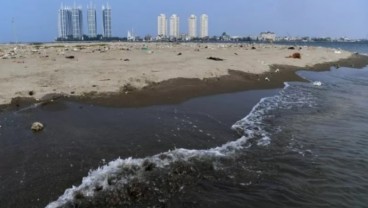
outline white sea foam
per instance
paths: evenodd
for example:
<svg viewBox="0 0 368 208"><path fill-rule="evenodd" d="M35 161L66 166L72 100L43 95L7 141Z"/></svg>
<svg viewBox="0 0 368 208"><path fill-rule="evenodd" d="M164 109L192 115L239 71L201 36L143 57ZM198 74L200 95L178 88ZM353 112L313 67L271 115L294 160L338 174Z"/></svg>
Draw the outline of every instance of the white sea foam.
<svg viewBox="0 0 368 208"><path fill-rule="evenodd" d="M62 207L69 203L73 203L74 197L78 194L82 194L87 197L92 197L96 194L95 187L101 187L104 191L113 188L108 182L109 178L117 178L119 185L123 185L128 184L131 180L141 176L145 168L145 164L154 164L156 168L165 168L178 161L188 161L193 158L198 159L213 159L232 156L239 150L250 148L252 144L263 146L269 145L271 142L271 134L265 130L263 120L268 112L280 106L284 97L286 100L291 99L281 93L273 97L262 98L259 103L255 105L249 114L244 118L234 124L232 128L242 135L239 139L226 143L221 146L205 150L201 150L177 149L155 155L150 157L137 159L130 158L124 159L119 158L95 170L89 172L88 176L83 178L81 185L67 189L64 194L55 201L46 206L49 208L53 208ZM285 89L289 88L289 84L285 83ZM249 142L249 140L256 140L255 143ZM306 101L301 98L301 102Z"/></svg>

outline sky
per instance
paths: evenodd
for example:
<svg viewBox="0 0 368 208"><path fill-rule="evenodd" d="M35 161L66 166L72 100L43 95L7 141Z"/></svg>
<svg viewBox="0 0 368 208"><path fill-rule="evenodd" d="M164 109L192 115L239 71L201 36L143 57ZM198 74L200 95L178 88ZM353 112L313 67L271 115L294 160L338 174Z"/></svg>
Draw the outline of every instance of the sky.
<svg viewBox="0 0 368 208"><path fill-rule="evenodd" d="M142 36L149 34L156 36L157 32L157 17L161 12L169 16L175 13L180 16L180 33L188 33L188 17L192 14L199 16L204 13L209 15L209 36L219 35L224 32L233 36L255 36L264 31L273 31L279 36L343 37L356 38L368 38L368 0L129 0L20 0L3 0L0 16L0 42L18 41L23 42L33 42L37 41L44 42L52 41L56 38L58 33L57 28L58 10L61 4L73 6L74 2L84 8L84 33L86 33L86 6L91 2L97 6L98 33L102 35L102 21L101 8L103 4L109 3L112 8L112 30L113 36L125 37L128 30L133 29L137 35Z"/></svg>

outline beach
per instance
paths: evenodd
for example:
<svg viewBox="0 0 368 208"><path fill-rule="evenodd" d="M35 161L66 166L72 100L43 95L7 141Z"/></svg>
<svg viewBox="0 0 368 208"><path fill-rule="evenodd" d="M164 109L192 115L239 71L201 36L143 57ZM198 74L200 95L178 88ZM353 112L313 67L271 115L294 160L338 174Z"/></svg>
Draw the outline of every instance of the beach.
<svg viewBox="0 0 368 208"><path fill-rule="evenodd" d="M1 45L0 120L0 187L0 207L117 207L245 207L292 207L361 206L367 203L366 197L361 194L368 182L363 176L367 169L366 132L365 124L368 117L366 108L368 63L367 57L354 52L333 48L309 46L287 46L267 44L241 44L107 43L56 43L36 45ZM43 123L45 128L40 132L31 132L31 124L36 121ZM300 53L302 59L286 58L294 53ZM321 86L314 86L313 81L321 81ZM209 57L224 59L212 61Z"/></svg>
<svg viewBox="0 0 368 208"><path fill-rule="evenodd" d="M102 103L106 97L115 97L116 102L112 101L108 104L119 103L124 106L146 105L164 102L177 102L186 97L190 97L249 89L280 87L284 81L292 79L300 80L293 72L298 69L325 69L331 66L351 66L363 62L360 67L364 66L365 59L350 52L329 48L303 46L299 47L282 46L269 44L218 44L204 43L200 44L190 43L118 43L61 43L34 45L1 45L0 50L0 105L8 104L16 97L28 98L34 102L41 100L49 100L60 96L75 99L89 100L94 97L96 102ZM299 53L302 58L287 58L294 53ZM207 59L211 57L221 60Z"/></svg>

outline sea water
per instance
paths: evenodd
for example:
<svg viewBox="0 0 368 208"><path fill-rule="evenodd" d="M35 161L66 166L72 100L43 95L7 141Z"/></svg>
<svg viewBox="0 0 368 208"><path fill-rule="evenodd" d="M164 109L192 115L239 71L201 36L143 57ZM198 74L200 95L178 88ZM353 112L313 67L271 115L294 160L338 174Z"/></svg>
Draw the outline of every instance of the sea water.
<svg viewBox="0 0 368 208"><path fill-rule="evenodd" d="M219 146L207 149L186 149L180 148L139 159L129 158L114 160L96 170L91 171L83 180L81 185L70 188L54 202L49 204L48 208L57 207L171 207L365 207L368 203L368 180L366 176L368 169L368 68L362 69L339 68L326 72L297 72L301 76L311 81L307 83L288 83L277 95L261 99L249 114L237 122L231 128L240 134L238 138ZM313 81L319 81L322 85L313 85Z"/></svg>

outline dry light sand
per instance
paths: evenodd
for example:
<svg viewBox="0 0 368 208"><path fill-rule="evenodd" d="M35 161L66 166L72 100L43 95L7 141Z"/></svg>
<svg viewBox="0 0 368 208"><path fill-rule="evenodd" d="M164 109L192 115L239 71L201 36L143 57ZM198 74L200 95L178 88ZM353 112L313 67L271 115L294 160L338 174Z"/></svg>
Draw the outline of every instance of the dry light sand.
<svg viewBox="0 0 368 208"><path fill-rule="evenodd" d="M270 70L269 66L274 64L283 65L291 65L301 67L314 65L319 63L330 62L349 57L353 54L349 52L319 47L306 47L289 50L287 46L267 45L254 45L257 49L251 50L252 45L240 44L205 44L135 43L107 43L74 44L54 43L56 44L32 45L0 45L0 104L7 104L15 97L30 97L30 90L34 93L32 97L39 99L50 93L82 95L94 91L100 93L120 91L124 85L129 84L137 88L141 88L152 83L180 77L185 78L197 78L201 79L222 76L228 74L228 69L260 74ZM285 58L298 51L303 58L299 59ZM206 59L211 56L224 59L224 61L215 61ZM67 59L66 56L74 56L74 59Z"/></svg>

